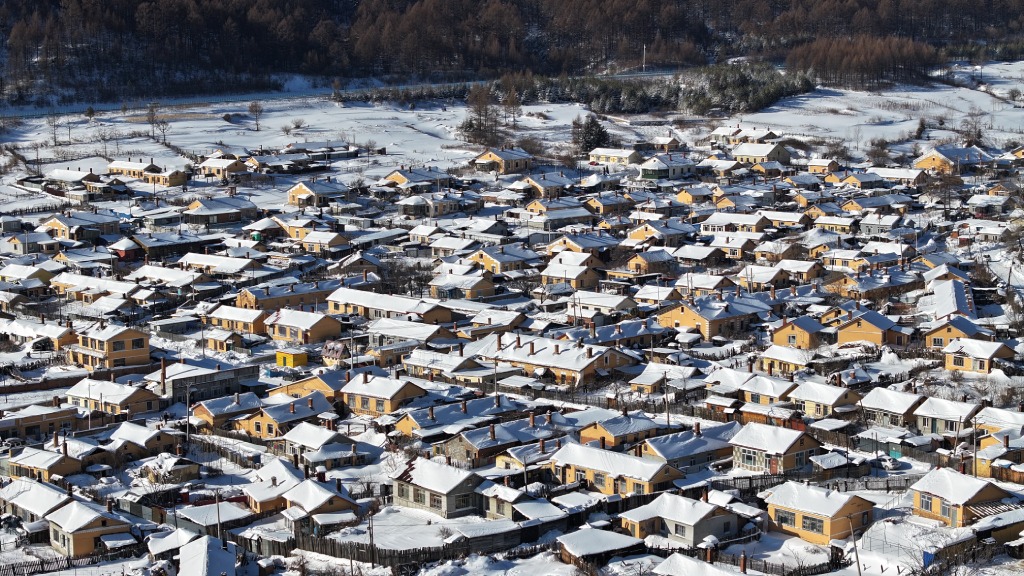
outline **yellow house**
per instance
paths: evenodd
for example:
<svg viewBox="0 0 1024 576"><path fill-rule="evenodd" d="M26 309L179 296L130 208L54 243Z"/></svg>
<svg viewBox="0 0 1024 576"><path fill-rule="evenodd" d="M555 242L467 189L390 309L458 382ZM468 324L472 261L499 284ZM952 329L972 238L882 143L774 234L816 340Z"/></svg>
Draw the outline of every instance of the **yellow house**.
<svg viewBox="0 0 1024 576"><path fill-rule="evenodd" d="M978 511L985 504L998 504L1004 499L1012 496L1009 492L991 482L965 475L948 468L938 468L932 470L909 488L913 496L912 513L917 516L941 522L952 528L958 528L971 525L986 514Z"/></svg>
<svg viewBox="0 0 1024 576"><path fill-rule="evenodd" d="M345 403L353 414L366 415L374 418L391 413L414 399L425 395L425 391L411 382L379 376L370 376L365 372L348 381L341 390Z"/></svg>
<svg viewBox="0 0 1024 576"><path fill-rule="evenodd" d="M549 338L516 334L514 338L509 334L496 333L481 339L477 354L484 360L505 363L522 370L527 374L547 376L559 384L572 386L594 382L602 375L612 373L618 368L635 364L635 360L612 347L567 342Z"/></svg>
<svg viewBox="0 0 1024 576"><path fill-rule="evenodd" d="M84 366L90 370L116 368L116 367L149 365L151 361L150 356L149 337L147 333L127 327L113 325L107 326L103 320L78 334L78 344L69 346L69 358L72 363Z"/></svg>
<svg viewBox="0 0 1024 576"><path fill-rule="evenodd" d="M328 480L322 477L322 473L318 473L317 479L311 478L305 480L282 495L287 505L286 508L297 507L305 511L308 516L347 511L358 511L359 507L342 484L340 479Z"/></svg>
<svg viewBox="0 0 1024 576"><path fill-rule="evenodd" d="M86 378L82 380L69 389L67 393L68 402L74 406L115 415L123 414L136 415L161 409L160 397L147 387Z"/></svg>
<svg viewBox="0 0 1024 576"><path fill-rule="evenodd" d="M284 435L293 427L302 422L316 419L319 415L332 409L331 403L320 392L313 392L303 398L294 398L275 395L283 401L263 406L259 411L235 421L235 429L242 431L254 437L265 439L272 439Z"/></svg>
<svg viewBox="0 0 1024 576"><path fill-rule="evenodd" d="M1015 351L1001 342L993 342L971 339L954 339L943 350L945 360L944 368L949 371L962 371L983 374L990 374L997 359L1013 360Z"/></svg>
<svg viewBox="0 0 1024 576"><path fill-rule="evenodd" d="M47 518L50 528L50 545L60 553L70 557L81 556L104 550L104 538L116 536L118 541L136 541L131 534L133 523L127 518L113 511L111 499L104 510L102 506L89 502L75 501L49 514Z"/></svg>
<svg viewBox="0 0 1024 576"><path fill-rule="evenodd" d="M772 342L777 345L806 350L816 349L820 344L820 336L825 327L815 319L809 316L801 316L791 321L783 317L782 325L772 332Z"/></svg>
<svg viewBox="0 0 1024 576"><path fill-rule="evenodd" d="M320 313L286 309L281 309L269 316L265 322L270 336L273 340L302 345L321 342L338 337L342 330L341 322L334 318Z"/></svg>
<svg viewBox="0 0 1024 576"><path fill-rule="evenodd" d="M563 484L578 482L584 487L607 495L650 494L671 489L674 481L683 477L682 473L662 461L629 455L576 444L566 444L552 454L549 463L552 475Z"/></svg>
<svg viewBox="0 0 1024 576"><path fill-rule="evenodd" d="M858 393L847 388L812 382L803 382L789 394L790 401L796 403L806 415L818 419L845 414L855 411L862 396Z"/></svg>
<svg viewBox="0 0 1024 576"><path fill-rule="evenodd" d="M813 159L808 161L807 167L807 171L812 174L830 174L838 170L840 166L835 159Z"/></svg>
<svg viewBox="0 0 1024 576"><path fill-rule="evenodd" d="M991 330L978 326L968 319L961 316L952 316L925 332L922 337L925 346L934 350L941 350L956 339L974 339L986 341L994 340L994 334Z"/></svg>
<svg viewBox="0 0 1024 576"><path fill-rule="evenodd" d="M873 310L864 310L858 313L850 312L846 321L841 323L837 329L838 336L837 341L839 345L856 342L865 342L878 346L888 345L903 346L909 343L911 330L898 326L895 322Z"/></svg>
<svg viewBox="0 0 1024 576"><path fill-rule="evenodd" d="M833 540L844 540L854 533L860 533L870 525L873 519L873 503L861 497L821 487L806 485L799 482L790 481L769 490L771 494L766 500L771 529L796 536L812 544L826 546Z"/></svg>
<svg viewBox="0 0 1024 576"><path fill-rule="evenodd" d="M656 436L662 431L655 421L641 414L630 415L624 414L610 419L592 423L579 430L581 444L599 443L603 448L621 450L626 447Z"/></svg>
<svg viewBox="0 0 1024 576"><path fill-rule="evenodd" d="M266 333L265 320L269 315L265 310L224 305L220 305L207 315L201 317L205 324L225 330L246 334L254 334L261 335Z"/></svg>
<svg viewBox="0 0 1024 576"><path fill-rule="evenodd" d="M795 471L810 465L810 457L817 455L821 448L821 443L812 437L801 431L758 423L747 423L729 442L733 447L733 467L758 473L779 474Z"/></svg>
<svg viewBox="0 0 1024 576"><path fill-rule="evenodd" d="M9 475L15 478L31 478L43 482L50 482L52 477L56 475L64 477L82 472L83 465L81 460L62 452L26 447L19 453L9 459Z"/></svg>
<svg viewBox="0 0 1024 576"><path fill-rule="evenodd" d="M246 494L248 507L256 514L279 512L284 510L287 505L283 495L303 481L303 474L292 464L280 458L273 458L255 473L255 481L242 486L242 491Z"/></svg>
<svg viewBox="0 0 1024 576"><path fill-rule="evenodd" d="M271 389L268 393L271 397L281 394L291 397L304 397L314 392L322 394L329 402L334 403L342 400L341 388L349 381L350 373L346 371L334 370L318 370L315 375Z"/></svg>
<svg viewBox="0 0 1024 576"><path fill-rule="evenodd" d="M733 149L732 154L736 161L746 164L757 164L775 161L784 164L789 164L790 160L790 153L782 146L777 144L743 143L738 145Z"/></svg>
<svg viewBox="0 0 1024 576"><path fill-rule="evenodd" d="M308 362L308 354L305 350L292 348L282 349L276 351L276 365L284 367L288 367L295 368L305 366Z"/></svg>
<svg viewBox="0 0 1024 576"><path fill-rule="evenodd" d="M663 327L681 327L696 328L706 340L723 334L745 332L758 317L758 313L768 312L771 308L755 299L731 297L727 299L720 294L714 298L709 296L688 300L657 314L658 322Z"/></svg>
<svg viewBox="0 0 1024 576"><path fill-rule="evenodd" d="M497 150L489 149L474 158L471 163L476 169L487 172L496 172L500 174L511 174L530 170L533 165L533 156L521 148L502 148Z"/></svg>

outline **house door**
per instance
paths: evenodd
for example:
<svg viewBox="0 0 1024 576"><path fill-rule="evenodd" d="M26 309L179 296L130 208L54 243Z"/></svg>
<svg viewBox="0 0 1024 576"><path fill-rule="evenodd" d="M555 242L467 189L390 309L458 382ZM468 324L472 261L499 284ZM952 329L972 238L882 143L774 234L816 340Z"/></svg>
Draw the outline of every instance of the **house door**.
<svg viewBox="0 0 1024 576"><path fill-rule="evenodd" d="M937 425L938 419L936 418L932 418L931 421L931 433L934 433L933 434L938 432Z"/></svg>
<svg viewBox="0 0 1024 576"><path fill-rule="evenodd" d="M779 474L778 466L779 462L778 458L774 457L769 457L769 474Z"/></svg>

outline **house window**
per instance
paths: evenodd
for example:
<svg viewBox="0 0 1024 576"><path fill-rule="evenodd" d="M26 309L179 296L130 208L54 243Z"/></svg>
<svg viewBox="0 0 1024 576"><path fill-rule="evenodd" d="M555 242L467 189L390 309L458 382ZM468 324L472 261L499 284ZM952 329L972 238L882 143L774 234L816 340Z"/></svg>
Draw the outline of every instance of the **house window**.
<svg viewBox="0 0 1024 576"><path fill-rule="evenodd" d="M132 340L131 346L133 350L137 349L141 349L145 348L145 342L144 338L137 338Z"/></svg>
<svg viewBox="0 0 1024 576"><path fill-rule="evenodd" d="M984 360L978 360L977 363L977 369L980 370L985 370L986 366L986 361Z"/></svg>
<svg viewBox="0 0 1024 576"><path fill-rule="evenodd" d="M645 485L638 483L634 483L633 487L633 491L635 494L639 494L641 495L646 493L646 489Z"/></svg>
<svg viewBox="0 0 1024 576"><path fill-rule="evenodd" d="M431 493L430 498L430 508L441 509L442 506L441 501L441 496L438 494Z"/></svg>
<svg viewBox="0 0 1024 576"><path fill-rule="evenodd" d="M791 346L795 346L797 342L797 338L796 335L789 335L788 338L788 345Z"/></svg>
<svg viewBox="0 0 1024 576"><path fill-rule="evenodd" d="M781 526L795 526L795 522L796 518L794 513L789 511L781 510L776 510L776 515L775 522Z"/></svg>
<svg viewBox="0 0 1024 576"><path fill-rule="evenodd" d="M731 531L731 523L730 521L726 521L723 525L723 532L728 533Z"/></svg>
<svg viewBox="0 0 1024 576"><path fill-rule="evenodd" d="M676 536L686 537L686 526L681 524L676 524L674 530Z"/></svg>
<svg viewBox="0 0 1024 576"><path fill-rule="evenodd" d="M114 341L113 344L113 351L123 351L125 348L125 342L123 341Z"/></svg>
<svg viewBox="0 0 1024 576"><path fill-rule="evenodd" d="M267 434L269 435L273 435L274 433L274 424L268 422L267 427Z"/></svg>
<svg viewBox="0 0 1024 576"><path fill-rule="evenodd" d="M965 361L964 357L958 356L954 356L953 361L953 365L958 367L962 367L965 365Z"/></svg>
<svg viewBox="0 0 1024 576"><path fill-rule="evenodd" d="M363 397L362 396L360 405L362 409L368 409L369 407L369 400L367 397Z"/></svg>
<svg viewBox="0 0 1024 576"><path fill-rule="evenodd" d="M408 486L404 484L398 484L397 491L398 497L404 499L408 499Z"/></svg>
<svg viewBox="0 0 1024 576"><path fill-rule="evenodd" d="M943 338L941 337L933 337L932 340L932 346L935 347L942 347L943 345Z"/></svg>
<svg viewBox="0 0 1024 576"><path fill-rule="evenodd" d="M593 483L595 487L602 488L606 485L606 478L604 474L595 472L593 476Z"/></svg>
<svg viewBox="0 0 1024 576"><path fill-rule="evenodd" d="M254 423L254 429L257 434L263 433L262 432L262 427L261 423L257 421L257 422Z"/></svg>
<svg viewBox="0 0 1024 576"><path fill-rule="evenodd" d="M423 490L419 488L414 488L413 493L413 499L415 503L420 504L425 504L425 494Z"/></svg>
<svg viewBox="0 0 1024 576"><path fill-rule="evenodd" d="M759 394L754 394L752 393L750 397L750 402L756 404L760 404L761 402L761 398Z"/></svg>
<svg viewBox="0 0 1024 576"><path fill-rule="evenodd" d="M586 471L578 469L575 472L575 482L586 483Z"/></svg>
<svg viewBox="0 0 1024 576"><path fill-rule="evenodd" d="M806 516L804 516L802 520L802 526L803 530L814 533L823 533L824 527L822 519Z"/></svg>
<svg viewBox="0 0 1024 576"><path fill-rule="evenodd" d="M507 504L503 501L497 500L495 506L497 515L506 515L506 508Z"/></svg>
<svg viewBox="0 0 1024 576"><path fill-rule="evenodd" d="M379 412L384 412L385 408L385 404L383 399L379 399L377 400L376 401L376 411Z"/></svg>
<svg viewBox="0 0 1024 576"><path fill-rule="evenodd" d="M473 506L473 494L472 493L468 494L462 494L456 497L456 509L462 509L469 508Z"/></svg>
<svg viewBox="0 0 1024 576"><path fill-rule="evenodd" d="M920 509L927 511L932 511L933 502L931 496L926 494L920 494Z"/></svg>
<svg viewBox="0 0 1024 576"><path fill-rule="evenodd" d="M944 499L940 499L940 515L947 518L951 517L951 507L949 501Z"/></svg>

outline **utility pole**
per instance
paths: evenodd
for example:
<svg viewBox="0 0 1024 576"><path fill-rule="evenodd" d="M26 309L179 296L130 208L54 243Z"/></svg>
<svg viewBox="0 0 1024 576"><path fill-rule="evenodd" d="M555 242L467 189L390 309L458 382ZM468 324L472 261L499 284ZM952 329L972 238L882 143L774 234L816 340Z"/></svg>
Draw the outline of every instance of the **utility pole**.
<svg viewBox="0 0 1024 576"><path fill-rule="evenodd" d="M371 569L375 568L375 558L376 558L374 541L373 526L373 514L371 513L368 518L368 531L370 547L369 556L370 557Z"/></svg>
<svg viewBox="0 0 1024 576"><path fill-rule="evenodd" d="M847 517L850 527L850 535L853 545L854 552L857 569L858 576L862 576L861 565L859 559L859 554L857 546L856 537L854 533L852 521L852 515Z"/></svg>

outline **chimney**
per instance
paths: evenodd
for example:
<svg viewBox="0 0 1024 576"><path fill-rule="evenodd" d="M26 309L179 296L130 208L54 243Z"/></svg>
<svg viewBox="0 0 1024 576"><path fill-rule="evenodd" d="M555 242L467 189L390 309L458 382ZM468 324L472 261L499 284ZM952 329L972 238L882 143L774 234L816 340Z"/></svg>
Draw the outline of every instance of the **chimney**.
<svg viewBox="0 0 1024 576"><path fill-rule="evenodd" d="M53 396L51 401L53 407L59 407L60 405L60 400L59 396Z"/></svg>
<svg viewBox="0 0 1024 576"><path fill-rule="evenodd" d="M460 342L458 347L459 357L463 357L464 355L464 343Z"/></svg>
<svg viewBox="0 0 1024 576"><path fill-rule="evenodd" d="M747 573L747 557L744 549L741 553L739 560L739 571L742 575Z"/></svg>
<svg viewBox="0 0 1024 576"><path fill-rule="evenodd" d="M521 343L521 336L517 334L515 344L515 348L520 348L522 344Z"/></svg>
<svg viewBox="0 0 1024 576"><path fill-rule="evenodd" d="M536 426L535 421L535 414L532 410L529 413L529 426L530 428L534 428Z"/></svg>
<svg viewBox="0 0 1024 576"><path fill-rule="evenodd" d="M707 487L705 487L702 491L700 499L703 502L708 502L709 495L709 491Z"/></svg>
<svg viewBox="0 0 1024 576"><path fill-rule="evenodd" d="M498 409L501 405L500 396L496 394L494 397L494 406Z"/></svg>
<svg viewBox="0 0 1024 576"><path fill-rule="evenodd" d="M701 435L701 425L699 421L695 421L693 425L693 432L695 436L700 437Z"/></svg>
<svg viewBox="0 0 1024 576"><path fill-rule="evenodd" d="M308 399L308 405L309 409L313 410L313 399L314 398L310 397Z"/></svg>
<svg viewBox="0 0 1024 576"><path fill-rule="evenodd" d="M560 353L560 344L556 343L555 345L554 343L554 354L557 355Z"/></svg>
<svg viewBox="0 0 1024 576"><path fill-rule="evenodd" d="M497 337L497 348L500 350L502 347L502 334L498 332Z"/></svg>
<svg viewBox="0 0 1024 576"><path fill-rule="evenodd" d="M316 480L321 483L325 482L325 477L326 473L324 469L322 467L318 467L317 471L316 472Z"/></svg>
<svg viewBox="0 0 1024 576"><path fill-rule="evenodd" d="M496 438L495 429L495 425L490 423L489 428L489 436L491 440L495 440Z"/></svg>
<svg viewBox="0 0 1024 576"><path fill-rule="evenodd" d="M428 419L433 420L431 421L435 420L434 410L434 406L430 406L429 408L428 406Z"/></svg>
<svg viewBox="0 0 1024 576"><path fill-rule="evenodd" d="M336 492L341 493L342 491L342 481L340 477L336 479L335 485L336 491Z"/></svg>
<svg viewBox="0 0 1024 576"><path fill-rule="evenodd" d="M602 436L600 439L600 447L602 450L606 449L606 441L605 437Z"/></svg>
<svg viewBox="0 0 1024 576"><path fill-rule="evenodd" d="M529 351L530 355L534 355L535 353L535 345L533 341L532 340L529 344ZM556 353L557 355L557 350Z"/></svg>
<svg viewBox="0 0 1024 576"><path fill-rule="evenodd" d="M848 311L847 314L847 318L848 320L852 320L853 318L853 311Z"/></svg>
<svg viewBox="0 0 1024 576"><path fill-rule="evenodd" d="M66 440L65 441L62 445L62 453L64 457L68 456L68 446Z"/></svg>
<svg viewBox="0 0 1024 576"><path fill-rule="evenodd" d="M290 404L290 413L294 414L295 412L295 404L296 403L292 402Z"/></svg>
<svg viewBox="0 0 1024 576"><path fill-rule="evenodd" d="M162 357L161 359L160 382L162 393L167 394L166 383L166 374L167 362L166 357Z"/></svg>
<svg viewBox="0 0 1024 576"><path fill-rule="evenodd" d="M240 404L240 395L237 391L234 395L234 402L236 405Z"/></svg>
<svg viewBox="0 0 1024 576"><path fill-rule="evenodd" d="M769 290L770 292L770 297L772 300L776 299L776 287L773 285L771 285Z"/></svg>
<svg viewBox="0 0 1024 576"><path fill-rule="evenodd" d="M468 405L467 400L462 400L461 403L461 411L464 415L468 413Z"/></svg>
<svg viewBox="0 0 1024 576"><path fill-rule="evenodd" d="M1008 450L1010 447L1010 441L1009 434L1005 434L1003 437L1003 447Z"/></svg>
<svg viewBox="0 0 1024 576"><path fill-rule="evenodd" d="M716 294L716 297L719 302L723 301L723 295L722 291L718 291Z"/></svg>
<svg viewBox="0 0 1024 576"><path fill-rule="evenodd" d="M55 430L53 434L53 445L55 449L59 444L58 437L58 431Z"/></svg>
<svg viewBox="0 0 1024 576"><path fill-rule="evenodd" d="M107 513L113 513L114 501L111 497L106 500L106 509Z"/></svg>

